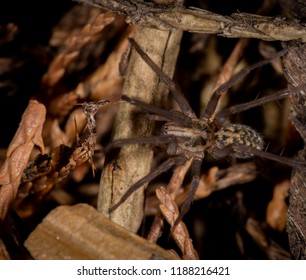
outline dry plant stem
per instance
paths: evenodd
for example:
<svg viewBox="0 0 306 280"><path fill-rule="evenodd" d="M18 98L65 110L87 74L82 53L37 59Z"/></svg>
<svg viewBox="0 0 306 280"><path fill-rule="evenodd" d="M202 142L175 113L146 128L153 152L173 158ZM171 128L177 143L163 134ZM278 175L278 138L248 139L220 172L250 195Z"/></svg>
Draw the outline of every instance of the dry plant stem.
<svg viewBox="0 0 306 280"><path fill-rule="evenodd" d="M46 115L46 110L44 106L36 101L30 101L28 106L22 117L22 119L18 129L13 139L8 148L5 161L0 170L0 222L4 220L8 210L16 196L17 192L23 172L27 165L32 151L35 145L39 147L41 152L44 153L44 145L42 137L42 130Z"/></svg>
<svg viewBox="0 0 306 280"><path fill-rule="evenodd" d="M299 22L278 17L268 17L242 13L236 13L229 16L224 16L212 13L208 11L197 9L187 8L177 5L173 5L169 7L158 5L154 5L150 2L148 3L138 2L131 0L127 1L117 0L75 0L79 2L85 3L123 14L127 15L129 21L163 30L179 30L202 33L213 34L231 38L255 38L270 41L279 40L283 41L298 40L306 41L306 33L305 24Z"/></svg>
<svg viewBox="0 0 306 280"><path fill-rule="evenodd" d="M176 195L180 187L181 187L186 174L192 162L192 158L188 160L184 163L184 164L177 167L176 167L174 171L171 179L167 187L167 190L172 199L175 200ZM155 217L150 230L147 237L148 241L149 241L155 244L160 235L163 225L163 221L161 212L159 211L155 216Z"/></svg>
<svg viewBox="0 0 306 280"><path fill-rule="evenodd" d="M126 228L132 231L137 231L143 218L143 214L144 196L143 191L145 186L133 193L125 203L109 215L109 209L120 200L122 196L129 188L134 183L149 173L153 154L150 147L145 146L127 145L121 149L119 157L104 168L102 175L98 200L98 210L104 213L112 220ZM167 91L164 85L136 52L132 51L123 90L124 94L138 98L145 102L160 104L161 100L166 100ZM141 46L170 77L173 74L182 34L180 31L171 32L165 31L161 31L141 26L137 27L135 39ZM140 112L136 107L126 103L120 103L119 110L114 124L115 129L113 139L121 139L149 135L151 134L153 126L148 120L141 117L135 120L135 112Z"/></svg>
<svg viewBox="0 0 306 280"><path fill-rule="evenodd" d="M187 228L181 220L172 231L172 235L175 241L181 250L183 255L183 259L198 259L198 256L192 245L192 241L189 237ZM156 194L160 202L160 209L169 224L173 226L177 219L179 215L179 211L177 206L165 188L161 187L161 188L156 190Z"/></svg>

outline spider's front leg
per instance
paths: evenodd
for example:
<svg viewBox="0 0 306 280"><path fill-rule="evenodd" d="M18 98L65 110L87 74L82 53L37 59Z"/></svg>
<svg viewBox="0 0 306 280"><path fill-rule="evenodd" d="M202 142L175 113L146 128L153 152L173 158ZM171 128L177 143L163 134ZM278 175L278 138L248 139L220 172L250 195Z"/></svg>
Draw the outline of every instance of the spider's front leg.
<svg viewBox="0 0 306 280"><path fill-rule="evenodd" d="M165 119L169 121L172 121L176 123L179 123L185 126L190 126L191 124L191 118L179 111L172 111L170 112L161 108L157 107L152 104L148 104L139 100L130 97L125 95L122 95L121 99L144 110L148 112L164 118Z"/></svg>
<svg viewBox="0 0 306 280"><path fill-rule="evenodd" d="M200 180L201 171L202 159L200 158L195 158L192 163L191 169L192 175L192 180L190 186L190 191L188 194L181 207L179 215L175 221L172 228L172 232L188 211L193 200L196 192L198 188Z"/></svg>
<svg viewBox="0 0 306 280"><path fill-rule="evenodd" d="M157 146L171 143L175 141L174 137L170 135L162 135L158 136L138 137L122 139L117 139L108 144L105 148L104 151L106 153L115 148L118 148L126 145L141 144L143 145L148 144L153 145L157 145Z"/></svg>
<svg viewBox="0 0 306 280"><path fill-rule="evenodd" d="M167 171L174 166L181 165L186 161L186 157L182 156L175 156L177 157L172 157L163 162L163 163L154 170L144 177L131 186L126 193L124 193L120 200L109 209L109 213L111 213L117 209L120 205L126 201L131 194L137 190L142 186L147 183L151 181L161 174Z"/></svg>

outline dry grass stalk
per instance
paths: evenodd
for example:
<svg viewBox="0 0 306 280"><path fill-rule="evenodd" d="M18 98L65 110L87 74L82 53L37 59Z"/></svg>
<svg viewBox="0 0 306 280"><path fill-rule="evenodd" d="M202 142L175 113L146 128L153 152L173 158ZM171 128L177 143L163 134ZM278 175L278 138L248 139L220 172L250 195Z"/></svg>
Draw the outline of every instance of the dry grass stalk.
<svg viewBox="0 0 306 280"><path fill-rule="evenodd" d="M4 220L8 210L10 207L16 196L23 172L27 165L34 146L38 146L41 152L44 153L44 145L42 137L42 130L46 114L46 110L44 106L36 101L30 101L30 102L22 117L22 119L18 129L11 143L8 148L5 161L1 168L0 173L0 220Z"/></svg>
<svg viewBox="0 0 306 280"><path fill-rule="evenodd" d="M55 58L51 63L46 74L42 77L42 85L53 86L64 76L66 67L78 56L79 52L84 46L90 42L91 38L104 29L104 27L111 23L114 19L114 15L109 13L103 13L96 18L93 22L88 24L81 30L79 34L75 34L70 37L66 39L65 46L61 51Z"/></svg>
<svg viewBox="0 0 306 280"><path fill-rule="evenodd" d="M193 241L189 238L189 234L187 228L181 220L176 226L172 232L173 238L181 250L184 259L198 259L197 253L193 247L192 242ZM170 225L173 226L175 222L179 215L179 211L177 206L165 188L161 187L161 188L156 190L156 194L160 202L160 209L165 218Z"/></svg>

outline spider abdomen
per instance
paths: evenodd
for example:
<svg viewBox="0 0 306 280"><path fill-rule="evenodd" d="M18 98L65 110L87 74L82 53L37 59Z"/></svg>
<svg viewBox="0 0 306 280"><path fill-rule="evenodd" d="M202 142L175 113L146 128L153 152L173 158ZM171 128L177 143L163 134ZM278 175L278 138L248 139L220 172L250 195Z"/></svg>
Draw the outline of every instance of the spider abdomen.
<svg viewBox="0 0 306 280"><path fill-rule="evenodd" d="M223 149L231 144L235 147L234 151L230 155L236 158L248 158L253 156L253 154L247 153L244 151L238 151L240 147L248 147L255 148L259 150L262 150L264 146L264 142L263 139L259 133L250 127L246 125L238 124L227 124L222 126L219 130L215 132L215 144L218 149Z"/></svg>

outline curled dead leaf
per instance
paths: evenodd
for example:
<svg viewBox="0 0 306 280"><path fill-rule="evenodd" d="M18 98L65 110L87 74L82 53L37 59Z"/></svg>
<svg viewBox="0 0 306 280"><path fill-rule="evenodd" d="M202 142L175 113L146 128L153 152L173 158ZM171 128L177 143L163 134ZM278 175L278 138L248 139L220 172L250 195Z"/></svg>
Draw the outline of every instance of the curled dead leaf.
<svg viewBox="0 0 306 280"><path fill-rule="evenodd" d="M42 137L42 130L46 115L46 110L44 105L36 101L31 100L23 115L18 129L8 148L5 161L0 170L0 220L4 220L4 219L11 204L15 198L22 175L23 171L27 165L34 146L38 146L42 153L44 150L44 145Z"/></svg>

